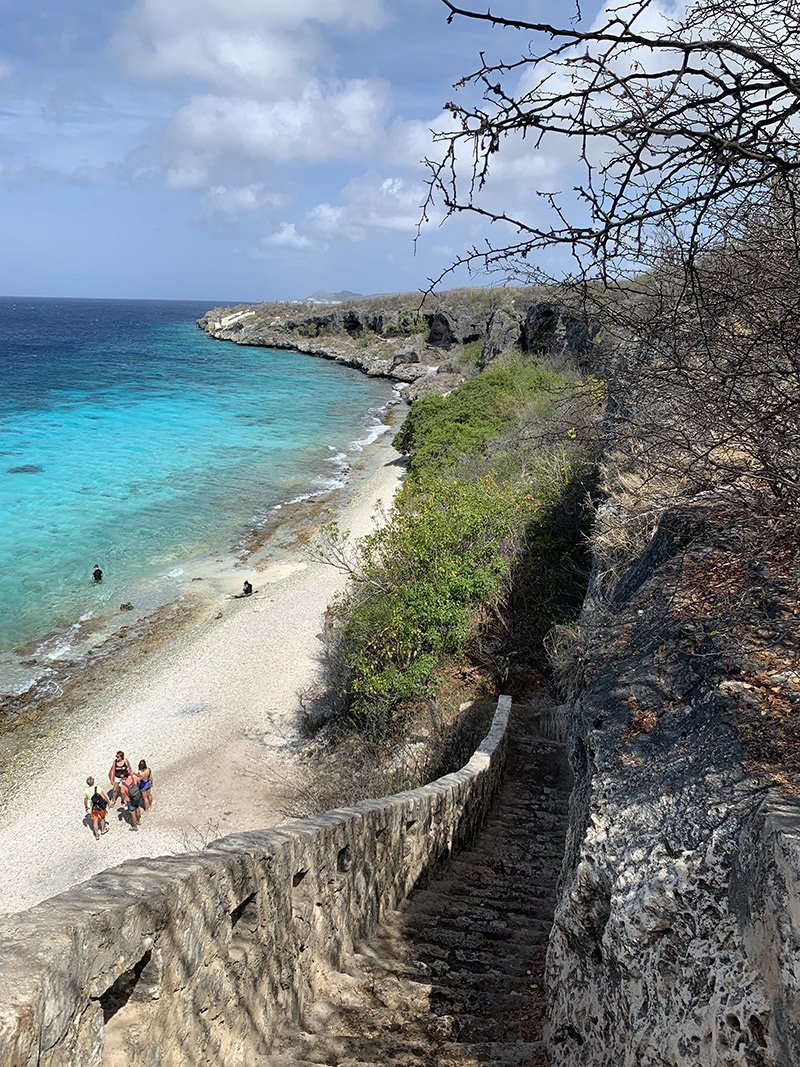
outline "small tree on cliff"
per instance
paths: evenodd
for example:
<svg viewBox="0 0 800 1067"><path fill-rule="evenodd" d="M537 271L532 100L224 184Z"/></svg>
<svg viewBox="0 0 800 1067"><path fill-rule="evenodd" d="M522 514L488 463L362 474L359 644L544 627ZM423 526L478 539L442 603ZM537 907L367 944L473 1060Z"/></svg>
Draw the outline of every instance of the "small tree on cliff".
<svg viewBox="0 0 800 1067"><path fill-rule="evenodd" d="M452 122L436 136L443 153L430 161L429 202L441 201L450 213L469 211L500 227L511 239L468 250L457 263L531 277L534 257L558 247L570 253L570 276L601 315L615 357L609 370L622 445L636 449L639 461L672 474L691 490L722 482L792 503L800 490L800 243L797 224L798 171L800 167L800 8L789 2L701 0L672 15L654 0L618 0L590 22L576 5L573 18L560 24L503 17L442 0L450 16L481 22L515 35L516 56L493 64L482 54L480 67L456 85L466 99L445 105ZM576 181L572 190L537 189L537 212L507 210L492 199L490 172L502 153L563 151L572 145Z"/></svg>

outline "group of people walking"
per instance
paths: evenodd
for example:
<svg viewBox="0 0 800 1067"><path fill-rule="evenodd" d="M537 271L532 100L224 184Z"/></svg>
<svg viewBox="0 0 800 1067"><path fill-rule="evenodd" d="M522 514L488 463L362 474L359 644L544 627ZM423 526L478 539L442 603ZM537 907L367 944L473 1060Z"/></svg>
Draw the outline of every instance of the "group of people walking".
<svg viewBox="0 0 800 1067"><path fill-rule="evenodd" d="M115 808L117 801L121 801L122 811L127 811L132 829L138 830L142 814L151 808L153 800L153 773L143 758L137 764L139 770L135 771L121 749L116 755L108 774L109 788L103 790L92 775L87 778L84 794L84 812L89 815L91 827L96 840L108 831L107 818L108 811Z"/></svg>

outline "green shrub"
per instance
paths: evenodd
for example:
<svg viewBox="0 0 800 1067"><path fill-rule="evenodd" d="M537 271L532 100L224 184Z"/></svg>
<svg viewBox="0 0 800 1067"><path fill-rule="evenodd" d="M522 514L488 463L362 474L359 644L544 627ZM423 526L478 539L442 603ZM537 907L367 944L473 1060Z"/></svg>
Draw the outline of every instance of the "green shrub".
<svg viewBox="0 0 800 1067"><path fill-rule="evenodd" d="M566 383L563 377L538 366L517 361L503 366L493 367L465 383L447 397L432 395L421 399L414 404L394 440L395 448L410 456L409 471L413 478L452 469L460 457L470 454L482 454L488 442L499 437L514 421L522 406L537 401L544 407L550 404L554 394L563 389Z"/></svg>
<svg viewBox="0 0 800 1067"><path fill-rule="evenodd" d="M498 484L490 475L473 482L448 481L433 477L417 488L408 485L401 490L386 526L361 541L351 571L352 583L333 611L339 620L336 653L343 675L339 683L341 701L355 719L376 715L391 720L402 703L432 694L441 657L457 655L465 649L476 609L499 598L518 539L522 534L530 501L523 490Z"/></svg>

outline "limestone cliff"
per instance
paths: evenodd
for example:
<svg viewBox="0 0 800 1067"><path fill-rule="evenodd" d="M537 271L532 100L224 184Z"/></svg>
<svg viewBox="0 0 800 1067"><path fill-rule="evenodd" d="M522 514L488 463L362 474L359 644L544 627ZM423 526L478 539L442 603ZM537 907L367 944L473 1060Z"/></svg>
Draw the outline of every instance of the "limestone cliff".
<svg viewBox="0 0 800 1067"><path fill-rule="evenodd" d="M349 301L338 305L320 305L312 302L245 305L209 311L197 324L212 337L242 344L294 350L331 359L373 375L387 377L405 384L408 399L427 391L446 392L505 352L558 355L568 350L579 355L589 349L593 335L583 316L539 289L532 288L456 290L429 298L422 305L419 293Z"/></svg>
<svg viewBox="0 0 800 1067"><path fill-rule="evenodd" d="M742 504L710 499L666 515L644 553L611 589L603 590L599 567L577 654L579 679L569 705L575 777L570 833L548 959L553 1063L618 1067L800 1064L800 819L795 777L800 709L800 675L797 671L797 566L779 525L765 532Z"/></svg>

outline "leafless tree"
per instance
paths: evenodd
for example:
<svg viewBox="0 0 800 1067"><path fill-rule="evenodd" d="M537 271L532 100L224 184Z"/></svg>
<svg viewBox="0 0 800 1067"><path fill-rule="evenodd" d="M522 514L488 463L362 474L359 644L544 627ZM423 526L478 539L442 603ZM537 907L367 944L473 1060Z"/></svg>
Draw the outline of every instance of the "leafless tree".
<svg viewBox="0 0 800 1067"><path fill-rule="evenodd" d="M698 0L670 18L655 0L618 0L591 21L576 6L573 18L560 25L505 17L443 1L450 17L483 22L514 36L516 56L498 63L487 60L457 85L464 99L447 104L452 124L436 135L443 152L430 162L429 203L442 202L449 213L469 211L504 229L511 239L468 250L458 263L530 277L544 251L563 247L571 254L570 280L583 282L583 292L602 321L612 360L608 369L616 434L644 465L692 491L714 484L738 485L789 505L800 496L800 247L797 206L800 135L800 4L795 0ZM575 187L569 190L536 189L538 212L506 210L487 196L494 159L523 138L531 152L546 152L559 143L574 146Z"/></svg>
<svg viewBox="0 0 800 1067"><path fill-rule="evenodd" d="M580 265L618 275L622 263L638 268L639 256L651 241L671 234L690 250L695 242L704 249L719 215L747 213L751 199L777 188L794 205L798 156L798 112L800 108L800 6L793 0L743 0L735 5L723 0L698 0L681 20L667 18L655 0L618 0L591 26L576 6L574 19L561 25L512 19L457 6L450 0L442 0L451 20L460 16L518 32L521 55L506 62L488 62L456 84L459 90L480 89L479 101L446 104L454 126L436 135L445 152L431 162L431 192L451 211L468 210L513 227L518 239L500 248L474 252L491 264L557 244L569 246ZM536 191L548 207L539 223L482 204L481 197L493 160L507 139L526 137L532 151L546 151L557 139L570 138L583 172L572 197L545 187Z"/></svg>

